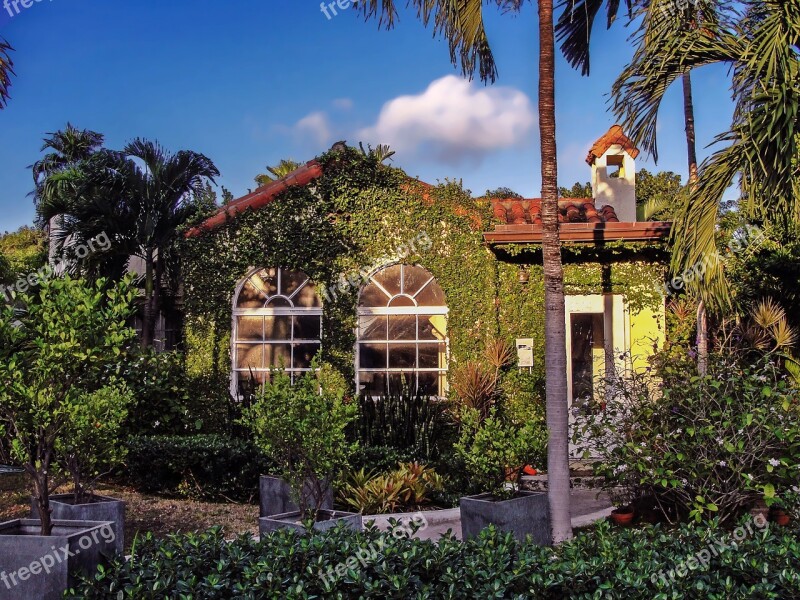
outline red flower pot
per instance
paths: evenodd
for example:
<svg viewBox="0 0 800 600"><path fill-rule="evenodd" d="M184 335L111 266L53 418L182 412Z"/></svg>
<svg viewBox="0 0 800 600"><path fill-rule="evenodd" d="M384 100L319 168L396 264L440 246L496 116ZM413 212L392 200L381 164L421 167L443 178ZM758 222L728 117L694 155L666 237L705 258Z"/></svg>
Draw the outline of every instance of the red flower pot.
<svg viewBox="0 0 800 600"><path fill-rule="evenodd" d="M622 526L630 525L635 517L635 513L633 507L624 507L613 510L609 518L617 525Z"/></svg>

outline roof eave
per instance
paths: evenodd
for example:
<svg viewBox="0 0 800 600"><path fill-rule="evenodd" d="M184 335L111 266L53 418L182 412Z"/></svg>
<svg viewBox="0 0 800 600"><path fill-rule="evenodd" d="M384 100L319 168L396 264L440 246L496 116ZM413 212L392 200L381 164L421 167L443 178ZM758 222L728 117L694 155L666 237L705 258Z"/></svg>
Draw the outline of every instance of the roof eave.
<svg viewBox="0 0 800 600"><path fill-rule="evenodd" d="M663 240L670 234L672 222L620 222L618 223L563 223L558 226L561 242L594 243L603 243L615 241L645 242ZM535 243L542 243L543 229L541 225L524 224L526 225L497 225L494 231L483 233L484 240L490 244Z"/></svg>

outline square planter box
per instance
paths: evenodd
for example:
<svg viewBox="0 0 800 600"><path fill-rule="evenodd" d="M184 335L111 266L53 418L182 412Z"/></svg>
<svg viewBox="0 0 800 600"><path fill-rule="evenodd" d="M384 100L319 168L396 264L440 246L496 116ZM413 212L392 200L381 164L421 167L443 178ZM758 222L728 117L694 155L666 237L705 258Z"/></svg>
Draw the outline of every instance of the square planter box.
<svg viewBox="0 0 800 600"><path fill-rule="evenodd" d="M462 532L463 539L476 536L486 527L493 525L500 530L513 533L518 540L524 541L529 534L535 544L545 546L551 545L551 533L548 498L547 493L522 491L515 497L509 500L495 500L491 493L461 498L460 505Z"/></svg>
<svg viewBox="0 0 800 600"><path fill-rule="evenodd" d="M123 555L124 550L124 538L125 504L122 500L96 495L92 497L94 501L90 503L74 505L72 494L60 494L49 497L53 520L72 521L83 521L112 522L115 535L113 542L117 554ZM31 498L31 519L39 519L39 511L35 499Z"/></svg>
<svg viewBox="0 0 800 600"><path fill-rule="evenodd" d="M40 524L38 520L19 519L0 524L0 600L55 600L61 598L64 591L76 583L75 576L79 573L93 574L99 564L105 564L115 552L113 541L107 541L113 536L113 524L109 522L77 521L54 521L52 536L40 536Z"/></svg>
<svg viewBox="0 0 800 600"><path fill-rule="evenodd" d="M0 492L17 492L25 489L28 484L28 479L27 475L23 469L4 465L0 465Z"/></svg>
<svg viewBox="0 0 800 600"><path fill-rule="evenodd" d="M320 510L320 519L313 526L314 531L325 531L343 523L349 528L360 532L363 527L361 514L329 510ZM300 522L300 511L292 511L287 513L259 518L259 532L262 537L276 530L287 528L291 528L304 533L307 528Z"/></svg>
<svg viewBox="0 0 800 600"><path fill-rule="evenodd" d="M261 475L260 480L260 517L264 517L298 511L299 507L296 502L292 499L292 490L288 483L282 479L277 477ZM322 506L323 509L331 510L333 507L333 491L329 488L328 492ZM309 500L313 497L309 490L310 487L307 483L304 489L304 497ZM312 500L308 504L315 504Z"/></svg>

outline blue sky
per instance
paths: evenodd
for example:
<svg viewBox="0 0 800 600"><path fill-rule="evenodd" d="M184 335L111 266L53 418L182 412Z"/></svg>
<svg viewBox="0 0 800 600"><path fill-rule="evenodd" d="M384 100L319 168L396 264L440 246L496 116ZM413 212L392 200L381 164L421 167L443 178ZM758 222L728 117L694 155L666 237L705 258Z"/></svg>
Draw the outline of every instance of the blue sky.
<svg viewBox="0 0 800 600"><path fill-rule="evenodd" d="M540 195L536 115L536 14L532 3L516 18L488 10L488 27L501 75L495 86L463 82L450 63L446 43L435 39L407 12L393 31L379 31L375 22L365 23L350 9L328 20L316 0L137 0L42 0L10 17L0 2L0 34L14 46L15 71L10 105L0 113L0 232L33 222L34 210L28 194L32 186L28 165L37 160L43 136L70 123L106 134L106 145L117 149L136 136L157 140L170 150L191 149L209 155L223 173L218 182L238 196L254 186L253 177L282 158L308 161L336 141L388 143L398 151L393 164L429 182L459 177L476 194L505 185L527 196ZM582 77L560 59L557 66L557 107L560 180L563 186L590 178L584 159L590 145L615 122L605 103L611 84L632 54L628 31L620 23L608 32L599 29L593 42L592 77ZM709 66L695 75L699 149L703 158L715 134L726 129L732 110L727 71ZM675 88L667 98L660 120L660 169L686 173L680 89ZM654 169L652 161L642 155L636 166Z"/></svg>

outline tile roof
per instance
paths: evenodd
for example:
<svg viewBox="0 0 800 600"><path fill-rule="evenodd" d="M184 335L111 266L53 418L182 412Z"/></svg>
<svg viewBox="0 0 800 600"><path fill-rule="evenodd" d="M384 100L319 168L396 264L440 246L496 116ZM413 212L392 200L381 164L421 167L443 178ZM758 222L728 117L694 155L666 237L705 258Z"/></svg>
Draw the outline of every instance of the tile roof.
<svg viewBox="0 0 800 600"><path fill-rule="evenodd" d="M596 208L594 199L573 199L561 198L559 202L559 223L618 223L619 219L613 207L609 205L604 206L600 209ZM507 225L541 225L541 199L492 199L493 215Z"/></svg>
<svg viewBox="0 0 800 600"><path fill-rule="evenodd" d="M286 176L259 188L253 192L226 205L217 210L214 214L197 226L191 229L185 234L186 238L197 236L204 232L212 230L224 224L226 220L248 209L256 210L270 203L282 192L291 186L304 186L322 175L322 166L316 160L312 160Z"/></svg>
<svg viewBox="0 0 800 600"><path fill-rule="evenodd" d="M604 135L595 142L588 154L586 161L589 165L594 164L595 160L603 155L608 151L610 147L616 144L621 145L626 152L634 159L639 155L640 151L624 133L623 128L619 125L613 125Z"/></svg>

